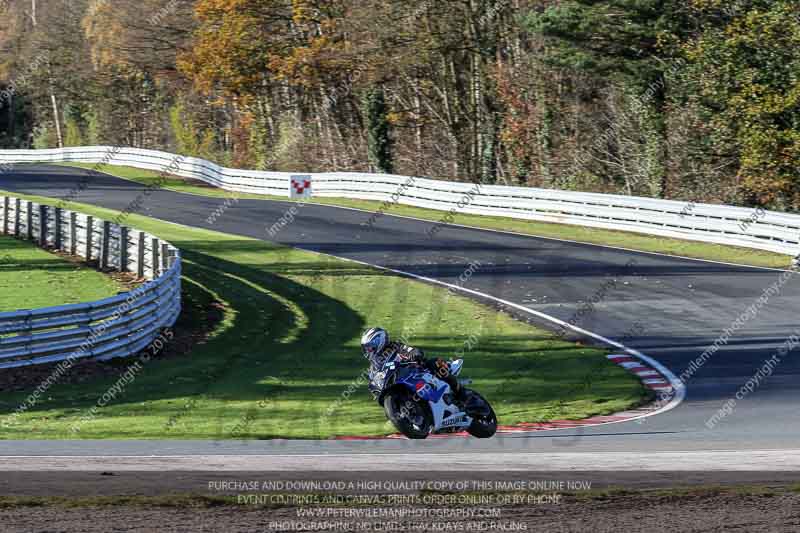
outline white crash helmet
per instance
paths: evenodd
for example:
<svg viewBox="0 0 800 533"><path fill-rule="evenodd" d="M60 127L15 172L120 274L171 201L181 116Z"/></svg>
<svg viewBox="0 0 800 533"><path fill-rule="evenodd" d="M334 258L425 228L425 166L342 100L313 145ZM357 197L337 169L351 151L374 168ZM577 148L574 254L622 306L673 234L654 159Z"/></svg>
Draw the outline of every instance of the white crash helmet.
<svg viewBox="0 0 800 533"><path fill-rule="evenodd" d="M371 328L362 335L361 341L362 351L365 358L371 360L376 355L383 351L389 342L389 336L387 331L381 328Z"/></svg>

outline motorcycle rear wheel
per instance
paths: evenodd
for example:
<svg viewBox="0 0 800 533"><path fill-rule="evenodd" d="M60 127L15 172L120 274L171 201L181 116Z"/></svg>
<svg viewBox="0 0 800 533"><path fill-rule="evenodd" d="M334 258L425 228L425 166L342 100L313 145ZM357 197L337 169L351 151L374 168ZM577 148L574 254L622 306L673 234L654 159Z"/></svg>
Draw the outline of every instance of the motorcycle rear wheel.
<svg viewBox="0 0 800 533"><path fill-rule="evenodd" d="M431 433L433 426L433 418L428 407L421 402L413 400L409 394L395 393L391 393L386 395L383 402L385 411L387 417L397 429L397 430L410 439L425 439Z"/></svg>

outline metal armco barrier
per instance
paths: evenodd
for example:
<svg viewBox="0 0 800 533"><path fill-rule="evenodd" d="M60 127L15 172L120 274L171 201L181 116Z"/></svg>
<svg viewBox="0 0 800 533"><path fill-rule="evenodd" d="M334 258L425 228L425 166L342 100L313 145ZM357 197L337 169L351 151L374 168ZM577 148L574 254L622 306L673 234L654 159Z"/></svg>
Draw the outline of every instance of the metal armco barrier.
<svg viewBox="0 0 800 533"><path fill-rule="evenodd" d="M374 200L452 212L506 217L626 231L765 250L797 257L800 253L800 215L721 205L693 203L628 196L455 182L379 174L335 172L310 174L314 196ZM286 197L293 173L250 171L225 168L204 160L150 150L102 146L41 150L0 150L0 163L61 162L106 163L153 170L199 180L227 190Z"/></svg>
<svg viewBox="0 0 800 533"><path fill-rule="evenodd" d="M94 302L0 313L0 369L88 358L101 360L136 355L156 339L162 330L173 325L181 311L181 255L174 246L147 233L58 207L44 205L8 196L0 196L0 233L34 241L41 247L68 253L96 263L100 268L129 272L148 281L134 290Z"/></svg>

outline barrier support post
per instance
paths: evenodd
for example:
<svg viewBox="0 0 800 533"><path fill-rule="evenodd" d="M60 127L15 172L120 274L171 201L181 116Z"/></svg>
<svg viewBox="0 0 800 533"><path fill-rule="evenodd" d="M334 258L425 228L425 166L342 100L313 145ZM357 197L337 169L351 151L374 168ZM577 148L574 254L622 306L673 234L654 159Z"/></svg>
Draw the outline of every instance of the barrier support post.
<svg viewBox="0 0 800 533"><path fill-rule="evenodd" d="M152 250L152 258L153 280L159 276L160 258L160 248L159 239L153 238L151 242Z"/></svg>
<svg viewBox="0 0 800 533"><path fill-rule="evenodd" d="M20 232L20 222L21 202L21 198L15 198L15 206L14 229L14 236L19 238Z"/></svg>
<svg viewBox="0 0 800 533"><path fill-rule="evenodd" d="M145 233L139 230L136 251L137 249L137 277L141 279L145 277Z"/></svg>
<svg viewBox="0 0 800 533"><path fill-rule="evenodd" d="M62 250L62 208L56 207L54 209L54 245L57 250Z"/></svg>
<svg viewBox="0 0 800 533"><path fill-rule="evenodd" d="M47 245L48 211L46 205L40 204L38 209L39 223L39 236L38 234L39 245L44 249Z"/></svg>
<svg viewBox="0 0 800 533"><path fill-rule="evenodd" d="M69 224L70 244L70 248L69 253L74 256L77 255L77 213L71 211L69 214Z"/></svg>
<svg viewBox="0 0 800 533"><path fill-rule="evenodd" d="M103 221L102 226L101 244L100 265L101 270L107 269L109 265L110 241L110 227L111 223L108 221Z"/></svg>
<svg viewBox="0 0 800 533"><path fill-rule="evenodd" d="M27 200L26 205L27 203L26 221L27 225L26 230L26 240L33 240L34 236L33 233L33 212L34 208L33 206L33 202Z"/></svg>
<svg viewBox="0 0 800 533"><path fill-rule="evenodd" d="M94 242L93 236L94 230L94 220L93 216L89 215L86 218L86 245L85 256L87 263L91 261L92 257Z"/></svg>
<svg viewBox="0 0 800 533"><path fill-rule="evenodd" d="M162 266L161 273L166 272L170 268L169 259L169 246L165 243L161 243L161 256Z"/></svg>
<svg viewBox="0 0 800 533"><path fill-rule="evenodd" d="M10 198L4 195L3 200L3 207L4 209L2 223L2 230L3 234L8 234L9 211L10 203Z"/></svg>
<svg viewBox="0 0 800 533"><path fill-rule="evenodd" d="M120 262L119 271L124 272L128 271L128 238L129 228L125 226L120 226Z"/></svg>

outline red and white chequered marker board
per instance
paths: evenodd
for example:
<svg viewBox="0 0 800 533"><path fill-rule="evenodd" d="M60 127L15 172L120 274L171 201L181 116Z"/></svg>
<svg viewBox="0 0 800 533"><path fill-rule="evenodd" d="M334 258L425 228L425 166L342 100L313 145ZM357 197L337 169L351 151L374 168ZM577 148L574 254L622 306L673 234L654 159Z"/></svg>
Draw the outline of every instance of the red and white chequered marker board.
<svg viewBox="0 0 800 533"><path fill-rule="evenodd" d="M290 181L289 196L291 199L306 198L310 198L312 194L312 181L310 175L292 175Z"/></svg>

